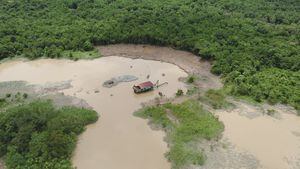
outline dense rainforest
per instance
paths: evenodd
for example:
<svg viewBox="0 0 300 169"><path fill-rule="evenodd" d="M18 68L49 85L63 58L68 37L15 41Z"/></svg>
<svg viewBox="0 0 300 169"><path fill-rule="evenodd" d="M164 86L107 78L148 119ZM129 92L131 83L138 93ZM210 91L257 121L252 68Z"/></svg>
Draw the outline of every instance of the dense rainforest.
<svg viewBox="0 0 300 169"><path fill-rule="evenodd" d="M179 49L190 51L206 59L213 61L212 73L223 75L225 84L232 94L249 96L258 101L267 100L273 103L288 103L300 110L300 0L288 0L282 1L272 0L145 0L23 0L0 0L0 59L18 55L22 55L29 58L36 58L44 56L54 58L61 57L63 52L67 50L82 51L91 51L94 45L98 45L118 43L130 43L149 44L169 46Z"/></svg>
<svg viewBox="0 0 300 169"><path fill-rule="evenodd" d="M70 160L72 153L75 148L77 140L77 135L84 131L86 125L94 122L98 120L97 112L91 110L73 107L56 108L51 101L39 100L33 101L30 103L23 103L12 106L12 103L7 102L2 98L0 102L0 157L4 157L6 167L10 169L71 169L73 168Z"/></svg>

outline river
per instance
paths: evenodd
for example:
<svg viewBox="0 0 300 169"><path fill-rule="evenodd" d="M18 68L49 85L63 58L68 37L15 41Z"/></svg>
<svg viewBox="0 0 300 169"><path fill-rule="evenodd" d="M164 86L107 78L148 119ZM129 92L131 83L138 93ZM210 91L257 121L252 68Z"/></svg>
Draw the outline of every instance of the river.
<svg viewBox="0 0 300 169"><path fill-rule="evenodd" d="M134 59L112 56L93 60L84 60L76 61L65 60L43 59L32 61L11 61L0 65L0 81L6 81L23 80L33 84L43 84L70 80L73 87L62 91L65 95L69 95L84 99L88 104L100 114L99 120L94 124L88 126L86 131L79 137L78 144L72 160L73 164L79 169L141 169L171 169L170 164L164 156L168 149L166 142L164 142L164 132L152 130L147 123L147 121L133 116L133 112L141 108L141 103L146 102L159 96L157 92L161 92L167 97L173 97L178 89L186 90L185 84L177 80L181 77L187 77L187 73L175 65L158 61L153 61L138 59ZM148 93L137 95L133 93L132 87L135 83L139 83L148 80L155 82L158 80L161 82L168 82L168 85L163 86L158 89ZM121 75L133 75L139 78L136 82L121 83L114 87L110 88L101 87L103 82L113 77L117 77ZM150 75L149 79L146 78Z"/></svg>

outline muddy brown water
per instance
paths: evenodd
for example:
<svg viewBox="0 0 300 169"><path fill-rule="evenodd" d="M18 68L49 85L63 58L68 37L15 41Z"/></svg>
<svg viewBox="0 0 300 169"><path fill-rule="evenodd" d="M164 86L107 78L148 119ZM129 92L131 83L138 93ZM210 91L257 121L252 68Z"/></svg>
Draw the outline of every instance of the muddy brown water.
<svg viewBox="0 0 300 169"><path fill-rule="evenodd" d="M252 154L259 162L260 168L265 169L300 169L300 137L296 134L300 132L300 118L294 114L277 110L277 114L281 117L277 118L262 114L256 117L252 117L250 118L242 114L248 111L248 113L259 112L258 110L249 105L244 105L242 109L229 112L218 112L217 114L219 118L225 125L224 137L233 144L238 151Z"/></svg>
<svg viewBox="0 0 300 169"><path fill-rule="evenodd" d="M154 131L147 125L147 121L133 116L132 113L141 107L141 103L148 101L157 97L159 91L168 97L173 97L178 89L186 90L184 83L177 80L181 77L186 77L187 75L183 70L172 64L155 61L117 57L106 57L88 61L76 61L43 59L29 62L17 61L11 61L0 65L0 81L6 81L23 80L33 84L44 84L48 82L57 82L61 81L72 80L72 88L62 91L67 95L74 95L83 99L99 113L101 117L95 124L90 125L84 133L79 138L78 144L72 160L74 165L79 169L97 169L101 168L106 169L170 169L170 164L163 155L168 151L167 145L163 140L165 134L161 131ZM146 75L150 75L149 80L153 81L168 82L169 84L151 92L137 95L133 93L132 88L134 84L148 80ZM107 80L121 75L132 75L136 76L140 79L133 82L121 83L114 87L110 88L106 88L102 87L102 83Z"/></svg>

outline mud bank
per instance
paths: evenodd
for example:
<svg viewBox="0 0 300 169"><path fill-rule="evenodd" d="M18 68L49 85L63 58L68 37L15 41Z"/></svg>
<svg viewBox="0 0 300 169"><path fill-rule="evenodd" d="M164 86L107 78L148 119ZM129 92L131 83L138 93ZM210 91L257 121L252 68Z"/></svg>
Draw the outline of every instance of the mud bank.
<svg viewBox="0 0 300 169"><path fill-rule="evenodd" d="M73 96L64 95L64 93L60 91L73 87L72 86L70 81L65 81L53 83L48 83L40 85L37 85L29 84L25 81L10 81L6 82L0 82L0 98L7 97L4 95L8 94L15 95L18 93L23 94L27 93L27 97L24 101L28 103L37 99L43 99L47 100L48 99L52 100L54 104L58 107L67 106L73 106L81 108L91 108L84 100Z"/></svg>
<svg viewBox="0 0 300 169"><path fill-rule="evenodd" d="M4 163L2 159L0 159L0 169L6 169L6 166L5 168Z"/></svg>
<svg viewBox="0 0 300 169"><path fill-rule="evenodd" d="M74 154L73 163L78 169L83 169L87 168L91 169L96 168L116 169L120 168L129 169L170 169L170 164L163 155L168 149L166 144L163 140L164 136L163 132L151 130L147 123L147 121L133 116L132 113L141 107L141 102L146 102L158 96L158 92L161 92L168 97L173 97L178 89L186 90L184 84L177 79L187 76L185 72L177 66L167 63L137 59L133 60L128 58L116 57L107 57L99 59L73 62L66 60L57 60L45 59L27 62L17 61L8 62L9 67L5 64L1 64L0 69L0 81L8 81L23 80L33 84L49 84L64 81L70 81L72 87L60 90L66 95L73 96L83 99L94 109L101 114L101 118L94 124L89 126L85 132L80 136L76 150ZM142 82L146 80L165 82L166 80L169 84L151 92L138 95L134 94L131 87L136 83ZM138 77L139 80L133 82L121 83L111 88L106 88L102 86L103 82L114 77L128 74Z"/></svg>
<svg viewBox="0 0 300 169"><path fill-rule="evenodd" d="M205 61L201 61L199 57L189 52L182 51L173 49L168 47L163 47L147 45L120 44L113 45L99 46L97 47L101 53L102 56L120 56L135 59L155 60L174 64L178 66L184 70L189 74L195 74L201 79L201 83L197 84L200 89L203 90L214 89L221 88L223 85L220 80L218 76L214 75L210 72L211 68L211 63Z"/></svg>

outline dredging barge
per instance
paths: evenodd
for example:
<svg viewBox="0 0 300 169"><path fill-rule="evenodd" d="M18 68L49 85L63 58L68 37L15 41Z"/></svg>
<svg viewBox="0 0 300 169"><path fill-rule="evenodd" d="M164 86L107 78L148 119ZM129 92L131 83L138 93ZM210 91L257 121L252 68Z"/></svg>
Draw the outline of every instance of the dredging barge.
<svg viewBox="0 0 300 169"><path fill-rule="evenodd" d="M163 85L168 84L168 82L163 83L159 85L159 83L158 85L159 81L155 82L157 83L155 84L150 81L146 81L146 82L141 83L137 85L134 85L133 87L134 93L139 94L137 93L142 93L147 92L152 90L156 87L157 88Z"/></svg>

